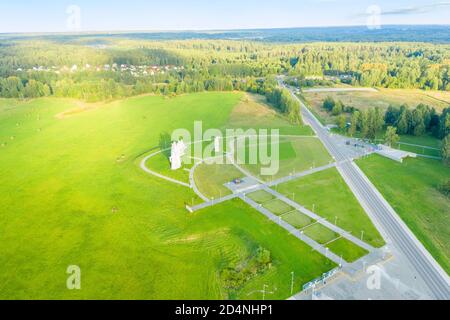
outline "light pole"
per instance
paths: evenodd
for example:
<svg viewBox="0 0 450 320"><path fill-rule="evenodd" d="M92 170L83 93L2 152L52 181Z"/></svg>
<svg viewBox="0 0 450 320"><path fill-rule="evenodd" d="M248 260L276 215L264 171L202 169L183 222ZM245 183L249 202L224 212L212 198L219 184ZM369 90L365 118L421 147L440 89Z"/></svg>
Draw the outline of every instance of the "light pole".
<svg viewBox="0 0 450 320"><path fill-rule="evenodd" d="M364 230L362 230L361 233L361 241L363 241L364 235Z"/></svg>
<svg viewBox="0 0 450 320"><path fill-rule="evenodd" d="M267 284L266 286L264 283L262 292L263 296L262 300L264 301L265 300L265 296Z"/></svg>
<svg viewBox="0 0 450 320"><path fill-rule="evenodd" d="M315 204L313 204L313 211L311 212L315 213Z"/></svg>
<svg viewBox="0 0 450 320"><path fill-rule="evenodd" d="M328 260L328 256L329 248L326 248L326 257Z"/></svg>
<svg viewBox="0 0 450 320"><path fill-rule="evenodd" d="M337 226L337 222L338 218L339 217L335 216L335 226Z"/></svg>

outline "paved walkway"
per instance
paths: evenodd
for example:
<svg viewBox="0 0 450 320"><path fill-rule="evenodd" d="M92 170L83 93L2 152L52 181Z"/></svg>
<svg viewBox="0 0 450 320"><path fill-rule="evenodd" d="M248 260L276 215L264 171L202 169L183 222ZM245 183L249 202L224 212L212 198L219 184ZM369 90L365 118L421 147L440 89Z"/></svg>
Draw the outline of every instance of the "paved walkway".
<svg viewBox="0 0 450 320"><path fill-rule="evenodd" d="M239 194L232 194L228 195L216 200L208 200L208 201L198 205L191 207L191 209L193 212L197 211L225 202L233 199L239 197Z"/></svg>
<svg viewBox="0 0 450 320"><path fill-rule="evenodd" d="M333 163L320 167L315 168L295 174L278 179L271 182L267 183L267 186L271 187L284 183L295 180L302 177L316 173L322 171L336 167L336 163Z"/></svg>
<svg viewBox="0 0 450 320"><path fill-rule="evenodd" d="M189 173L189 176L190 184L195 193L204 201L209 202L207 201L211 200L204 195L201 192L198 188L195 182L194 176L195 170L197 167L203 163L203 161L197 161L194 158L194 161L196 161L193 167L191 169Z"/></svg>
<svg viewBox="0 0 450 320"><path fill-rule="evenodd" d="M188 183L182 182L178 180L162 175L158 173L147 168L145 164L151 158L161 153L163 151L158 151L160 152L153 153L147 156L142 160L140 164L140 168L144 171L150 174L170 182L186 187L191 188L191 187Z"/></svg>
<svg viewBox="0 0 450 320"><path fill-rule="evenodd" d="M373 88L361 87L356 88L352 87L350 88L319 88L303 89L302 91L305 93L312 93L331 92L377 92L379 91Z"/></svg>

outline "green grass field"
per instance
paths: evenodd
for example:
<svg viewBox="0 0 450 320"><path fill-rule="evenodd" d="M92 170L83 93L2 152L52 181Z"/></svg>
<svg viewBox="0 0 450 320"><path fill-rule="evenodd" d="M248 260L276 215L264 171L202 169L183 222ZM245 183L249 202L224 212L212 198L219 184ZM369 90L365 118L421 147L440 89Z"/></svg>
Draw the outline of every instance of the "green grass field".
<svg viewBox="0 0 450 320"><path fill-rule="evenodd" d="M333 231L329 229L318 223L312 225L304 230L304 234L314 240L321 244L325 244L339 237L339 235Z"/></svg>
<svg viewBox="0 0 450 320"><path fill-rule="evenodd" d="M350 92L334 92L302 93L308 105L322 118L322 120L328 124L335 124L335 118L322 109L323 102L327 97L331 97L336 101L340 100L347 106L351 106L361 110L364 110L371 107L379 107L386 110L390 105L399 106L406 104L410 107L414 107L422 103L434 107L439 112L450 105L450 93L443 91L429 91L409 89L385 89L381 88L376 92L360 92L356 91Z"/></svg>
<svg viewBox="0 0 450 320"><path fill-rule="evenodd" d="M197 167L195 171L194 176L195 183L202 194L209 198L213 198L217 199L226 195L231 194L231 190L225 187L224 184L232 181L237 178L243 178L243 174L235 167L229 164L209 164L203 163Z"/></svg>
<svg viewBox="0 0 450 320"><path fill-rule="evenodd" d="M262 204L269 201L274 199L274 196L271 194L263 190L259 190L245 195L249 198L260 204Z"/></svg>
<svg viewBox="0 0 450 320"><path fill-rule="evenodd" d="M247 93L239 104L232 111L224 129L243 129L245 130L250 128L258 130L261 129L278 129L281 135L300 135L311 136L315 134L309 126L301 125L301 126L292 124L284 117L277 112L266 102L266 98L263 96Z"/></svg>
<svg viewBox="0 0 450 320"><path fill-rule="evenodd" d="M338 256L343 258L347 262L351 263L368 254L368 251L356 245L352 242L344 238L341 238L332 242L327 245L331 252L335 253Z"/></svg>
<svg viewBox="0 0 450 320"><path fill-rule="evenodd" d="M263 207L270 211L274 214L279 216L293 211L295 209L284 202L278 199L274 199L263 204Z"/></svg>
<svg viewBox="0 0 450 320"><path fill-rule="evenodd" d="M280 140L280 144L275 145L268 142L268 149L278 147L279 149L279 162L277 174L272 175L262 175L261 168L269 166L267 165L262 165L259 160L257 164L250 164L247 157L239 157L240 165L247 170L253 175L265 181L269 181L287 176L291 174L301 172L316 167L327 165L333 160L319 139L315 137L282 137ZM246 150L244 154L248 155L248 150ZM260 148L261 144L258 145Z"/></svg>
<svg viewBox="0 0 450 320"><path fill-rule="evenodd" d="M0 141L5 143L0 151L0 298L7 299L217 299L229 297L220 277L221 270L229 264L247 259L256 245L261 245L272 253L273 268L251 279L231 297L240 298L262 298L257 294L247 295L255 288L260 289L264 283L278 288L271 298L282 299L289 297L290 272L296 271L296 290L300 290L302 284L335 266L325 259L247 206L236 200L192 215L188 214L184 206L197 196L189 189L169 183L147 174L139 168L139 160L159 143L159 136L178 128L191 128L194 120L202 119L206 128L223 126L243 95L230 93L202 93L169 99L155 96L139 97L114 102L84 111L72 112L63 117L55 117L64 111L78 108L76 101L60 99L42 99L31 101L0 100ZM80 291L69 291L66 287L68 265L80 265L82 274Z"/></svg>
<svg viewBox="0 0 450 320"><path fill-rule="evenodd" d="M335 266L293 237L241 202L235 200L190 216L183 206L197 198L192 191L148 175L139 168L139 160L159 143L160 135L178 128L191 128L194 120L203 119L205 127L219 127L224 125L241 98L241 94L219 93L203 93L169 99L149 96L113 102L87 111L71 112L70 116L56 117L64 111L79 108L77 102L60 99L43 99L22 102L0 99L0 141L5 143L0 151L0 299L188 299L261 298L259 294L248 294L266 284L278 287L272 298L283 299L289 296L290 272L296 271L296 290L300 290L302 284ZM219 272L229 264L245 261L257 246L262 246L271 252L273 268L254 277L231 295L224 288ZM68 265L80 265L82 274L80 291L69 291L66 287Z"/></svg>
<svg viewBox="0 0 450 320"><path fill-rule="evenodd" d="M315 213L326 219L331 223L335 223L336 217L338 226L358 237L360 236L362 230L364 230L364 240L368 243L376 247L380 247L384 245L384 241L362 208L349 188L336 169L332 168L327 170L316 173L284 184L278 185L277 190L281 193L291 198L295 192L294 200L300 204L311 210L314 208Z"/></svg>
<svg viewBox="0 0 450 320"><path fill-rule="evenodd" d="M183 165L182 169L174 171L170 167L170 160L162 153L160 153L152 157L146 161L145 166L149 169L153 171L163 175L177 180L185 183L189 183L189 172L190 166L186 165Z"/></svg>
<svg viewBox="0 0 450 320"><path fill-rule="evenodd" d="M284 215L282 217L283 220L291 225L295 228L300 229L304 228L313 223L314 223L314 220L307 216L297 211L293 212L291 212Z"/></svg>
<svg viewBox="0 0 450 320"><path fill-rule="evenodd" d="M446 271L450 273L450 231L449 221L450 217L450 201L436 189L441 182L450 179L450 168L443 166L441 162L435 160L419 159L408 159L402 164L375 155L357 162L360 167L368 176L374 184L417 237Z"/></svg>

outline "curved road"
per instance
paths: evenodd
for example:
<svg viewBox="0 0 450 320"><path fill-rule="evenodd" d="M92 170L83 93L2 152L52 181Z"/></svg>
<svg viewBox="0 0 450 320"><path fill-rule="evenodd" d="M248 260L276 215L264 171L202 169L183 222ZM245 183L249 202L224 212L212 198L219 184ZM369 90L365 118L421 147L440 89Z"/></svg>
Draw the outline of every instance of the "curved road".
<svg viewBox="0 0 450 320"><path fill-rule="evenodd" d="M338 163L337 168L370 216L376 220L376 224L381 227L382 231L392 243L408 260L426 284L434 298L441 300L446 300L450 299L450 284L449 277L412 233L409 229L398 216L393 209L354 162L336 145L326 130L295 94L291 90L291 94L301 103L303 119L312 127L331 154ZM280 80L280 85L285 86L283 85Z"/></svg>

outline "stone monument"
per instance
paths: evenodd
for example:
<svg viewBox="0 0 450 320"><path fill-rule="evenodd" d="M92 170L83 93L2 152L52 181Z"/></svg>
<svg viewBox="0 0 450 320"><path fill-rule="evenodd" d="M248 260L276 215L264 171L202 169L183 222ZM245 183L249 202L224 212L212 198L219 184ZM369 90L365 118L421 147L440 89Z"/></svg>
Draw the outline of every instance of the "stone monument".
<svg viewBox="0 0 450 320"><path fill-rule="evenodd" d="M173 170L177 170L181 168L182 166L182 158L185 154L185 152L187 148L182 139L178 141L175 141L172 143L170 160L171 164L171 169Z"/></svg>

